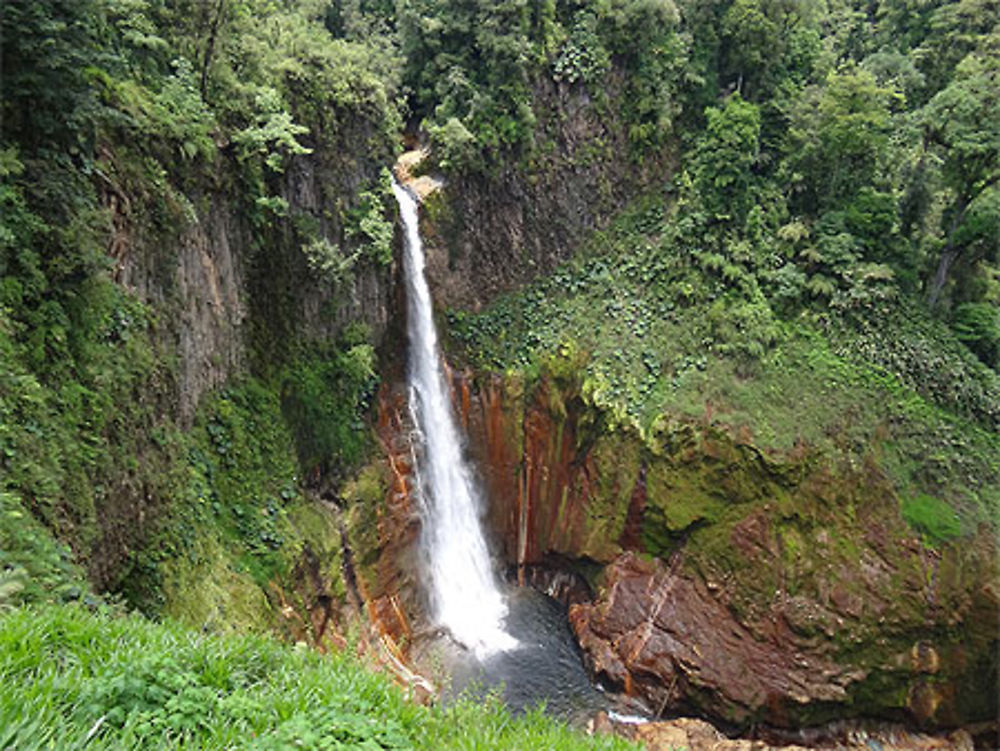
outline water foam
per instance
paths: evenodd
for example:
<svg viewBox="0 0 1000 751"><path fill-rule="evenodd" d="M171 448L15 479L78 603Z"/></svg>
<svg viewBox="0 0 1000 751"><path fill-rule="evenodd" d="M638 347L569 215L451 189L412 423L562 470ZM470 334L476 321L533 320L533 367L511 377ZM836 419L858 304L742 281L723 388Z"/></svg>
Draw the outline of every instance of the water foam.
<svg viewBox="0 0 1000 751"><path fill-rule="evenodd" d="M441 365L430 294L424 272L425 261L418 223L417 200L404 188L393 181L393 190L400 208L405 234L403 263L408 303L409 372L410 400L421 453L417 478L423 507L422 545L428 562L428 580L433 618L449 630L455 639L481 657L513 648L519 643L502 628L507 609L493 571L480 520L482 500L464 459L450 398L450 392Z"/></svg>

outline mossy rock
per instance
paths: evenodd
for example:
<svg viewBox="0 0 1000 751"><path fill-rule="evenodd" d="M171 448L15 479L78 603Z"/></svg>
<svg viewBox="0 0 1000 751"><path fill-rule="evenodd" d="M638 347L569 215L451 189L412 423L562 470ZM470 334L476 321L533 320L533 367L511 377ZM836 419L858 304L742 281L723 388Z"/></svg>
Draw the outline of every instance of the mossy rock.
<svg viewBox="0 0 1000 751"><path fill-rule="evenodd" d="M932 496L925 494L920 494L913 497L904 499L901 505L901 515L930 545L938 546L961 535L962 526L959 514L948 504Z"/></svg>
<svg viewBox="0 0 1000 751"><path fill-rule="evenodd" d="M377 569L382 547L379 531L379 519L389 491L389 480L384 460L376 460L362 468L356 477L345 484L341 494L345 506L344 523L349 543L354 556L355 572L367 589L371 590L376 586L378 578Z"/></svg>
<svg viewBox="0 0 1000 751"><path fill-rule="evenodd" d="M248 572L239 570L233 558L216 538L205 535L194 544L195 562L183 555L169 559L162 564L164 604L163 615L173 618L190 627L214 633L263 632L274 630L278 625L277 617L265 593Z"/></svg>

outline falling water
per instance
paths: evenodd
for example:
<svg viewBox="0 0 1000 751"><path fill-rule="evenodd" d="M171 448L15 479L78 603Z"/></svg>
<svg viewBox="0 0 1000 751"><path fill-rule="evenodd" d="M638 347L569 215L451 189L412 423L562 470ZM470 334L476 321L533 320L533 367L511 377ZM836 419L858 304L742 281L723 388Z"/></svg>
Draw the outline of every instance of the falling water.
<svg viewBox="0 0 1000 751"><path fill-rule="evenodd" d="M502 628L507 609L494 575L479 518L481 500L464 459L439 354L429 289L424 274L424 255L418 227L417 201L409 192L394 181L393 186L405 230L404 265L408 302L409 372L410 402L422 450L418 483L423 502L423 546L429 562L429 589L433 614L437 622L446 627L456 640L481 657L514 647L519 643Z"/></svg>

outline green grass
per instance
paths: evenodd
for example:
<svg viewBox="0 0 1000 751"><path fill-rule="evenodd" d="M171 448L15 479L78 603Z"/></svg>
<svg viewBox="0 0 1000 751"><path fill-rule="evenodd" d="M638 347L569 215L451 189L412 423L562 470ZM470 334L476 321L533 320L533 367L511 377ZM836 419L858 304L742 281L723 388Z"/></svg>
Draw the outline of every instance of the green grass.
<svg viewBox="0 0 1000 751"><path fill-rule="evenodd" d="M130 749L134 748L249 749L546 749L566 751L577 749L626 749L634 747L619 739L584 736L537 711L514 719L495 701L461 701L447 708L421 706L407 700L400 689L347 654L323 655L256 636L210 637L173 623L156 624L136 616L119 617L107 609L95 612L77 606L51 605L11 610L0 616L0 747L24 749Z"/></svg>

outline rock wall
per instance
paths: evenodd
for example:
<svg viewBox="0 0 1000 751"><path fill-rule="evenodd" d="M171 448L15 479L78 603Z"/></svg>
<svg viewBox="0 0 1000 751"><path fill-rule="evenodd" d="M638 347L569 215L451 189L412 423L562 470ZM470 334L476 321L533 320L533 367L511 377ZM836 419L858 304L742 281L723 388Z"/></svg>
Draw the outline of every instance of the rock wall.
<svg viewBox="0 0 1000 751"><path fill-rule="evenodd" d="M331 111L338 128L327 133L317 126L302 140L311 152L285 158L284 171L259 173L239 159L233 148L222 143L211 164L180 162L164 172L126 145L110 143L100 149L101 198L110 218L109 251L114 279L148 308L155 375L134 398L145 405L142 425L132 426L128 446L137 445L125 471L103 481L91 538L76 544L97 589L141 589L140 602L153 589L164 595L163 571L148 576L159 538L175 534L190 542L195 533L178 528L176 505L186 502L190 471L188 454L173 437L191 429L199 406L208 393L251 374L279 392L276 374L311 347L330 349L347 324L363 323L376 347L383 341L393 306L395 264L381 264L360 253L349 278L337 284L311 268L303 248L311 239L323 238L345 255L353 253L364 239L351 235L348 218L363 191L376 192L385 167L391 166L395 145L375 113ZM331 581L327 573L340 567L331 556L340 550L311 542L305 529L290 528L285 545L295 586L304 588L296 596L302 620L329 618ZM229 610L231 616L241 607L252 613L286 611L281 594L241 579L225 596L208 593L203 607L185 603L196 621L203 613ZM229 571L233 552L219 539L226 509L212 519L220 528L202 525L198 544L208 550L191 580L206 582L207 593L217 572L221 581L248 577ZM266 493L262 488L247 488L245 503L260 505ZM275 211L265 208L256 199L262 192L284 205ZM384 216L391 217L395 207L386 195ZM307 572L326 571L322 584Z"/></svg>
<svg viewBox="0 0 1000 751"><path fill-rule="evenodd" d="M210 193L202 201L204 208L198 215L189 217L169 245L164 246L163 238L141 232L118 248L116 274L117 280L155 310L163 311L167 318L162 332L164 349L176 354L176 405L183 420L189 421L200 398L207 390L222 384L232 375L242 371L246 363L246 350L243 333L248 313L246 299L246 265L251 239L250 227L231 198L221 193Z"/></svg>
<svg viewBox="0 0 1000 751"><path fill-rule="evenodd" d="M504 558L524 570L537 565L569 568L589 578L598 593L593 602L572 605L569 616L595 678L644 701L653 712L698 711L739 726L761 723L789 727L854 716L906 719L928 728L993 719L997 700L997 628L1000 600L997 584L995 531L987 529L938 550L924 545L900 517L898 499L874 462L858 468L835 466L803 445L788 453L772 452L709 420L666 420L656 434L643 440L625 430L604 431L599 414L581 401L572 384L547 378L527 387L519 379L458 379L456 391L471 445L492 498L491 520Z"/></svg>
<svg viewBox="0 0 1000 751"><path fill-rule="evenodd" d="M997 701L997 628L999 609L995 530L986 528L939 549L925 545L899 515L899 498L873 458L859 466L843 466L803 444L783 453L755 443L748 433L717 424L709 412L700 420L665 415L653 436L607 427L600 412L585 403L571 377L523 382L518 376L457 375L453 395L492 506L488 518L498 552L522 584L566 580L571 621L594 677L645 702L654 714L696 710L736 726L798 727L846 717L875 717L939 728L992 719ZM450 175L441 191L425 197L422 219L432 291L438 304L473 309L568 258L582 239L638 191L655 187L669 173L670 155L640 168L627 162L622 129L579 90L551 84L538 95L550 105L541 121L542 160L479 177ZM380 432L387 459L376 467L384 488L367 517L350 526L355 547L367 551L359 575L373 620L393 643L405 650L423 621L416 544L419 528L412 498L404 394L388 386L380 400Z"/></svg>
<svg viewBox="0 0 1000 751"><path fill-rule="evenodd" d="M310 234L326 238L347 253L352 249L341 219L363 188L374 185L390 160L389 152L352 153L351 146L372 141L362 132L346 132L334 143L291 159L287 169L269 188L287 203L286 216L254 217L250 199L241 190L223 159L214 178L189 187L183 199L188 208L175 208L168 227L151 225L143 215L148 206L126 212L119 201L112 244L116 279L155 310L161 319L161 347L176 357L174 401L183 421L189 421L202 394L251 368L264 369L280 364L295 342L333 340L347 322L361 322L370 327L375 341L380 342L389 322L395 269L360 258L348 283L337 286L310 269L302 247L307 239L302 227L308 223Z"/></svg>
<svg viewBox="0 0 1000 751"><path fill-rule="evenodd" d="M629 159L628 128L621 119L619 103L623 86L620 74L611 73L600 102L590 95L582 84L568 85L543 76L534 85L537 122L533 154L519 162L514 160L489 173L448 175L442 192L427 199L423 227L427 257L427 277L437 305L477 310L498 294L510 290L568 259L584 240L641 191L663 187L674 170L673 146L666 145L659 154L648 153L642 163Z"/></svg>

